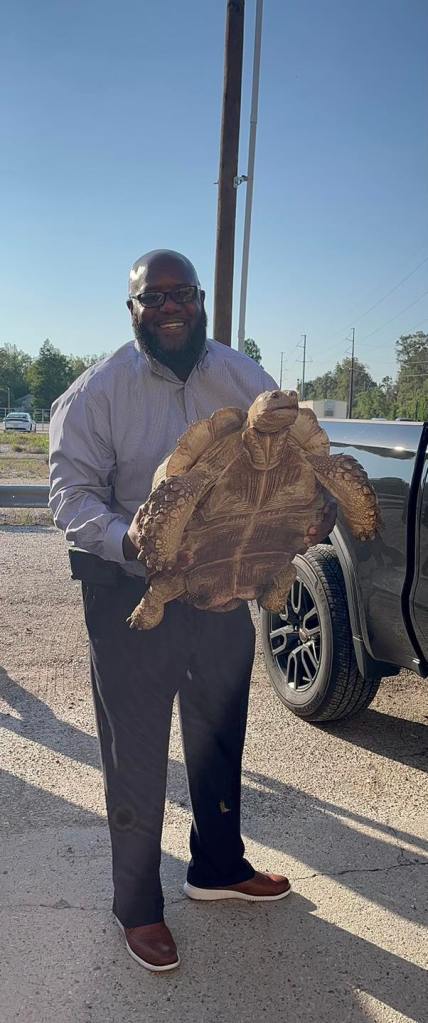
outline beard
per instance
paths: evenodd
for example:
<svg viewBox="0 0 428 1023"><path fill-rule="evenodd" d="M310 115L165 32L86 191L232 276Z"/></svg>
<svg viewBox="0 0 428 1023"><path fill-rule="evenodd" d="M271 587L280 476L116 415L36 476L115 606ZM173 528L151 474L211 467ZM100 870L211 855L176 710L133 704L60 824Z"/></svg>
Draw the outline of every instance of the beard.
<svg viewBox="0 0 428 1023"><path fill-rule="evenodd" d="M184 347L176 351L170 351L162 347L152 332L137 321L133 314L132 320L135 337L141 349L152 357L172 370L179 379L186 380L196 363L197 363L206 343L207 335L207 315L203 307L199 318Z"/></svg>

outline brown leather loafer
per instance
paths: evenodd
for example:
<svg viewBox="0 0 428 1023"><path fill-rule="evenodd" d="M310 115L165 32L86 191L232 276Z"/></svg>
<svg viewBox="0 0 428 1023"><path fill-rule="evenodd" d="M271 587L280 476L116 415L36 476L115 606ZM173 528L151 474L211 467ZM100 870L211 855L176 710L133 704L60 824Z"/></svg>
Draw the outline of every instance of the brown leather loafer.
<svg viewBox="0 0 428 1023"><path fill-rule="evenodd" d="M249 901L275 901L285 898L291 891L289 880L284 876L267 873L257 872L251 879L240 883L222 888L203 888L192 885L186 881L184 887L185 894L192 899L206 901L213 901L223 899L239 899Z"/></svg>
<svg viewBox="0 0 428 1023"><path fill-rule="evenodd" d="M119 927L123 931L127 950L131 957L146 969L156 972L164 972L174 969L179 966L180 961L175 943L170 931L164 922L134 927L124 927L119 920L115 917Z"/></svg>

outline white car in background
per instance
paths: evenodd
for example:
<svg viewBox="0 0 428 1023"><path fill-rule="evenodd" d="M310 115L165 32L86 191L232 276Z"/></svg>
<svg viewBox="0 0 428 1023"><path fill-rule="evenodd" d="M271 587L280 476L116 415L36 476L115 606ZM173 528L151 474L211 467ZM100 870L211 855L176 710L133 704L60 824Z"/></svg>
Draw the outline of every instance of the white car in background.
<svg viewBox="0 0 428 1023"><path fill-rule="evenodd" d="M12 412L7 414L4 421L4 429L7 430L30 432L36 431L36 424L29 412Z"/></svg>

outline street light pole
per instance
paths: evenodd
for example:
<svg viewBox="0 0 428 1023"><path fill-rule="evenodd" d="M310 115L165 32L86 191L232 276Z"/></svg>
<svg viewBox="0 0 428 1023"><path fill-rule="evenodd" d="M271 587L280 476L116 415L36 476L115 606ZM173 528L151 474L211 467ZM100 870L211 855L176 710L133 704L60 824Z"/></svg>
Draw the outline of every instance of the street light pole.
<svg viewBox="0 0 428 1023"><path fill-rule="evenodd" d="M248 159L247 172L246 196L241 277L241 285L238 336L238 350L244 352L246 307L250 240L254 176L255 154L257 126L260 71L261 38L262 30L263 0L257 0L255 28L252 94Z"/></svg>

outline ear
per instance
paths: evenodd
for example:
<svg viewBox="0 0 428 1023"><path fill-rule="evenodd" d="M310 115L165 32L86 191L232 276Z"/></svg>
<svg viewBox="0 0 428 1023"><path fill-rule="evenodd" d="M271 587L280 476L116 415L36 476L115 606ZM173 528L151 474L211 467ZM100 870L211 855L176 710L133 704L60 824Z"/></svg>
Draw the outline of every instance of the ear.
<svg viewBox="0 0 428 1023"><path fill-rule="evenodd" d="M126 302L126 304L132 316L133 310L133 301L130 297Z"/></svg>
<svg viewBox="0 0 428 1023"><path fill-rule="evenodd" d="M200 291L201 304L204 305L205 299L205 291L203 290Z"/></svg>

